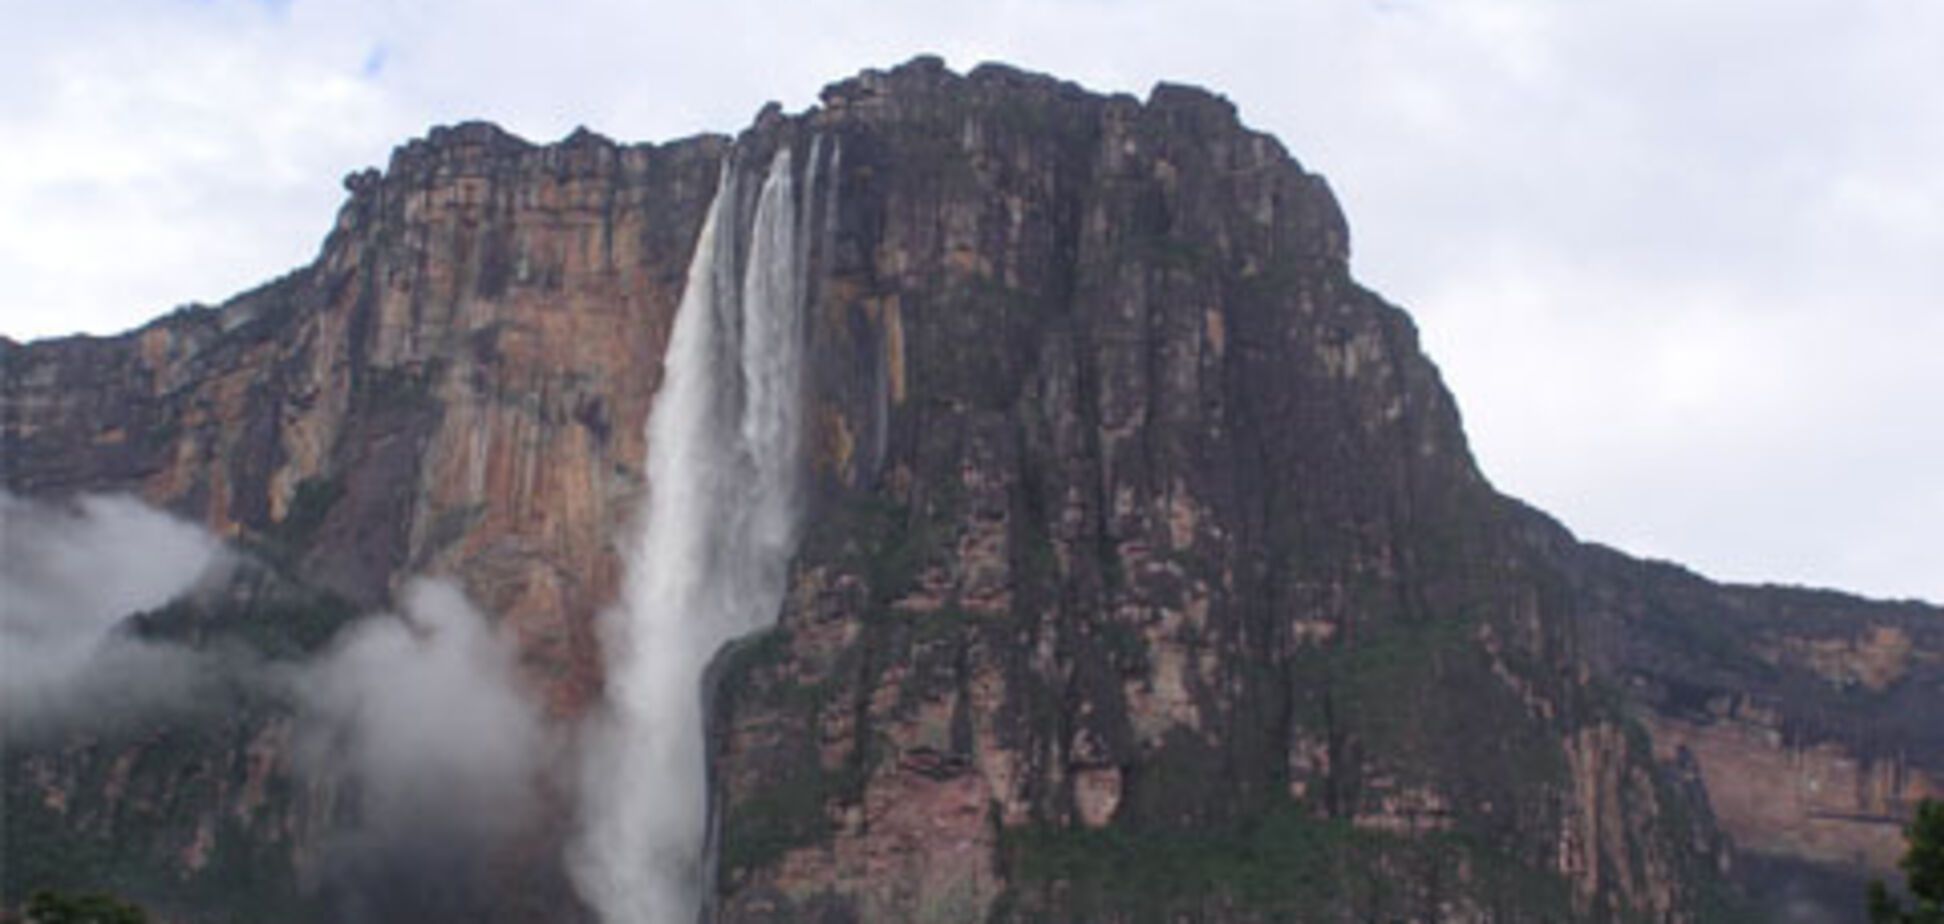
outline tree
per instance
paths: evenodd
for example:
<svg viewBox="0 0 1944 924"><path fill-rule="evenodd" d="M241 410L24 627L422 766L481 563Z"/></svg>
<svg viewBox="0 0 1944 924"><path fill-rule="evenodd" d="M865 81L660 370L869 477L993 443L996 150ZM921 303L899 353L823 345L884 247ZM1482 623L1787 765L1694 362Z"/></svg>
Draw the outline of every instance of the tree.
<svg viewBox="0 0 1944 924"><path fill-rule="evenodd" d="M67 894L41 889L30 898L25 908L24 919L27 924L147 924L148 916L137 907L105 894Z"/></svg>
<svg viewBox="0 0 1944 924"><path fill-rule="evenodd" d="M1867 896L1869 917L1872 924L1944 924L1944 803L1926 799L1920 802L1915 818L1906 828L1907 852L1900 862L1912 900L1912 907L1906 910L1881 880L1872 882Z"/></svg>

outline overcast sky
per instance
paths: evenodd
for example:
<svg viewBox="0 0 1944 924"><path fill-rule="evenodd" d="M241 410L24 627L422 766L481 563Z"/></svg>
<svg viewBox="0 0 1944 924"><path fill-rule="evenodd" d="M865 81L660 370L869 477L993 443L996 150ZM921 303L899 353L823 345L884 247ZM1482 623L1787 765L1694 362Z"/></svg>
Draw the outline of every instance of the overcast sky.
<svg viewBox="0 0 1944 924"><path fill-rule="evenodd" d="M1476 453L1494 483L1555 513L1580 535L1726 578L1826 585L1944 601L1944 4L1934 0L1438 0L904 3L562 0L0 0L0 331L17 338L125 329L185 301L214 302L311 259L341 199L340 179L432 124L487 117L533 140L556 140L581 123L623 141L740 129L767 99L805 108L825 82L930 50L961 70L992 58L1139 95L1159 78L1200 83L1230 95L1250 124L1276 133L1308 168L1327 174L1351 218L1357 275L1413 312L1463 408Z"/></svg>

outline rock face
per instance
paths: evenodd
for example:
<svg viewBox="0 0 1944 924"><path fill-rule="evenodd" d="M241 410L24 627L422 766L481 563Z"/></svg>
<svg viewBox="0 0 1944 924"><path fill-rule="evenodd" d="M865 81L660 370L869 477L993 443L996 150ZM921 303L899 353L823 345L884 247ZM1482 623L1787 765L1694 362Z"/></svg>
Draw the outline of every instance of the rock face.
<svg viewBox="0 0 1944 924"><path fill-rule="evenodd" d="M1454 405L1403 315L1349 277L1347 228L1326 185L1208 92L1163 84L1143 102L990 65L961 76L921 59L833 85L807 114L766 110L743 136L621 147L586 133L540 148L481 124L440 130L347 182L352 194L315 264L215 309L188 309L121 337L4 345L5 488L31 497L130 490L253 548L298 586L368 609L420 572L450 575L519 638L527 681L564 728L585 713L602 688L594 614L612 601L643 484L644 429L685 268L720 167L756 172L778 145L840 149L834 195L819 207L806 388L812 508L778 627L727 649L713 667L710 750L716 837L711 914L720 921L1719 920L1732 912L1735 875L1771 895L1853 916L1846 883L1894 858L1897 823L1917 798L1944 790L1944 613L1796 589L1726 587L1587 544L1487 485L1470 459ZM295 794L263 812L239 807L289 763L274 719L241 719L191 758L208 787L186 796L143 769L154 742L58 741L7 757L8 837L96 844L155 828L110 863L144 897L215 920L226 913L205 857L248 853L297 872L266 904L302 917L305 862L328 818ZM564 892L541 890L551 903L495 902L505 920L574 918ZM170 827L113 807L145 785L172 807ZM559 830L543 825L513 864L549 865Z"/></svg>
<svg viewBox="0 0 1944 924"><path fill-rule="evenodd" d="M1944 797L1944 630L1939 609L1912 602L1877 604L1829 592L1771 587L1720 587L1670 565L1637 562L1605 549L1586 547L1580 551L1578 615L1592 638L1597 669L1626 692L1661 759L1699 775L1721 828L1742 849L1741 872L1757 894L1770 897L1769 919L1842 920L1857 918L1855 897L1870 877L1894 878L1905 846L1901 830L1919 799Z"/></svg>

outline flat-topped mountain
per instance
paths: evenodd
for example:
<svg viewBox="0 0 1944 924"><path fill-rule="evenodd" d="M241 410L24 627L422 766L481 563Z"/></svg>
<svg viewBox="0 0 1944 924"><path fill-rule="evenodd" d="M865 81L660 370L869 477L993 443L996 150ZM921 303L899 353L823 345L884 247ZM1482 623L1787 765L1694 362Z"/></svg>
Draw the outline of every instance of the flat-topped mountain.
<svg viewBox="0 0 1944 924"><path fill-rule="evenodd" d="M720 921L1678 921L1860 918L1862 879L1890 873L1915 801L1944 791L1944 611L1814 590L1729 586L1582 541L1486 482L1409 317L1351 277L1349 231L1327 184L1213 93L1164 83L1142 101L989 64L962 76L926 57L831 85L808 112L766 109L740 134L625 146L586 131L538 146L482 122L437 129L359 174L315 262L216 307L182 310L121 336L0 344L4 490L40 502L127 492L222 536L251 563L228 588L147 616L142 632L191 648L241 644L299 664L357 614L395 606L415 576L450 579L513 646L521 685L550 729L537 802L509 835L449 858L435 843L373 877L334 834L359 821L356 793L302 772L298 710L272 690L238 693L237 706L134 726L9 729L5 762L5 905L42 886L109 888L181 918L579 920L595 913L566 860L599 792L579 783L580 737L622 688L602 625L645 564L635 530L657 501L651 417L680 372L670 354L683 310L716 310L724 343L751 342L752 306L784 297L749 282L788 252L793 342L798 523L775 624L726 647L706 672L707 855L696 871L707 916ZM716 355L721 401L752 401L726 345Z"/></svg>

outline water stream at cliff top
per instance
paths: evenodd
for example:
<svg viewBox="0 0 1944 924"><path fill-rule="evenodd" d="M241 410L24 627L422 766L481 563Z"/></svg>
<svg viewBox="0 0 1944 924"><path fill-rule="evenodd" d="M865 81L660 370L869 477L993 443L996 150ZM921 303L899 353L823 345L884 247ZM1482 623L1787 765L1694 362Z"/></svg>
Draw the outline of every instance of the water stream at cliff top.
<svg viewBox="0 0 1944 924"><path fill-rule="evenodd" d="M702 683L706 664L725 643L775 621L800 520L801 365L809 222L801 221L788 144L775 153L746 236L738 232L740 182L734 161L725 166L698 239L664 359L664 379L648 420L648 496L618 608L604 615L609 712L590 746L582 796L582 833L569 862L578 889L605 921L615 924L694 924L702 903L707 794ZM801 211L811 212L821 144L812 144Z"/></svg>

